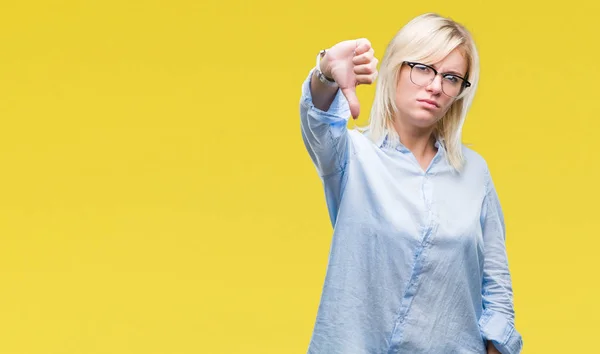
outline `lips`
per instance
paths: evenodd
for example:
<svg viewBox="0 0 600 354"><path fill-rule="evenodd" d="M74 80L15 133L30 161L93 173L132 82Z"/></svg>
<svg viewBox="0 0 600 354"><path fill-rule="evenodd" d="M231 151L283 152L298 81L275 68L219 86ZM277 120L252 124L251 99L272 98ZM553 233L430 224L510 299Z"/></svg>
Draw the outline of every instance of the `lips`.
<svg viewBox="0 0 600 354"><path fill-rule="evenodd" d="M437 108L439 108L439 104L436 102L432 100L426 99L419 99L416 101L421 102L428 104Z"/></svg>

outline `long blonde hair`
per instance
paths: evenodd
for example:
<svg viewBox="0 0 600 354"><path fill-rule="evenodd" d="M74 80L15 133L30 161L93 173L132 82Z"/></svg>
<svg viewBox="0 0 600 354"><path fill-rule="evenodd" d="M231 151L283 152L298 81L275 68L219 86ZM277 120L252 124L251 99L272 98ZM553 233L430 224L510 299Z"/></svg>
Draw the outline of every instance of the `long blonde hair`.
<svg viewBox="0 0 600 354"><path fill-rule="evenodd" d="M386 140L392 144L399 141L399 137L393 126L393 120L397 112L397 108L395 102L396 90L400 69L404 61L417 61L427 64L435 63L441 60L458 47L467 60L467 80L471 83L470 87L464 90L454 101L444 116L437 123L433 133L442 141L447 152L446 156L449 163L455 170L460 171L464 164L464 157L462 151L462 128L468 110L472 103L479 80L479 59L477 50L472 37L468 30L457 22L434 13L428 13L416 17L401 28L389 43L380 65L379 76L377 80L375 96L369 119L368 136L375 142L381 141L383 137L387 136Z"/></svg>

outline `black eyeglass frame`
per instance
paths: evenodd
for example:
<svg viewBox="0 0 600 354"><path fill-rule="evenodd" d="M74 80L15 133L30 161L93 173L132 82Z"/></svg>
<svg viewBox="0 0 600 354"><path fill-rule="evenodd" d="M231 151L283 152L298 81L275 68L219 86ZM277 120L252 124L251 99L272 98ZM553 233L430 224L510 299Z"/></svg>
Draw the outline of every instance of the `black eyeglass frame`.
<svg viewBox="0 0 600 354"><path fill-rule="evenodd" d="M435 73L434 77L433 81L438 74L441 74L443 79L446 76L451 76L459 78L464 82L461 85L461 89L458 95L456 96L449 96L452 97L457 97L462 93L464 89L470 87L471 83L465 78L460 76L453 73L438 73L438 71L433 67L429 65L421 63L416 62L404 61L403 63L408 65L411 69L411 73L414 66L419 65L426 67L430 69ZM445 91L444 94L446 94Z"/></svg>

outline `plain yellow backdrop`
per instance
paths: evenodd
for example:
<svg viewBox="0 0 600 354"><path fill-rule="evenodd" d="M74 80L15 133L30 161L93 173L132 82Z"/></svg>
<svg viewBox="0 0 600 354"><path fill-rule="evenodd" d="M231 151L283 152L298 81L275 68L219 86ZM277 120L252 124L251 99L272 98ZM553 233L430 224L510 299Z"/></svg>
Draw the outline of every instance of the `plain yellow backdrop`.
<svg viewBox="0 0 600 354"><path fill-rule="evenodd" d="M509 260L513 278L517 327L524 337L525 353L589 353L597 351L600 286L598 282L599 215L598 100L599 89L598 1L561 2L405 1L160 1L5 1L0 6L0 354L62 354L305 353L313 326L326 267L331 232L321 184L302 143L299 128L300 87L320 50L348 38L367 37L380 58L394 33L412 17L431 10L458 20L472 30L481 54L481 84L464 129L464 140L487 159L498 189L507 222ZM363 85L358 90L362 111L359 124L366 124L374 89Z"/></svg>

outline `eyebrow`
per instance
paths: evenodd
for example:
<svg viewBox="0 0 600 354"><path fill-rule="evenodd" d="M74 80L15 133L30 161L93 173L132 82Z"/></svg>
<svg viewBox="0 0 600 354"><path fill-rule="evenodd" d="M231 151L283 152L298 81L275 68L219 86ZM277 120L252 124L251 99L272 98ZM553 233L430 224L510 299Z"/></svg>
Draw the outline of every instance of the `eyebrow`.
<svg viewBox="0 0 600 354"><path fill-rule="evenodd" d="M455 70L450 69L449 71L441 71L433 65L431 64L424 64L430 66L435 69L438 73L445 74L450 74L462 77L464 78L467 74L464 74L464 75Z"/></svg>
<svg viewBox="0 0 600 354"><path fill-rule="evenodd" d="M441 71L433 65L429 65L438 71L439 72L445 74L452 74L461 77L465 77L466 75L465 73L464 75L457 71L450 69L452 70L446 71Z"/></svg>
<svg viewBox="0 0 600 354"><path fill-rule="evenodd" d="M464 75L456 71L452 70L443 72L445 74L452 74L458 76L463 77Z"/></svg>
<svg viewBox="0 0 600 354"><path fill-rule="evenodd" d="M432 68L438 72L439 73L444 74L448 74L457 76L464 80L467 80L468 70L467 68L467 72L464 75L455 70L451 69L448 71L443 71L443 72L439 70L432 64L428 64L420 62L415 62L405 61L408 63L424 65Z"/></svg>

